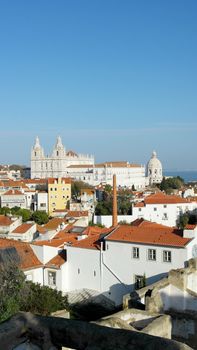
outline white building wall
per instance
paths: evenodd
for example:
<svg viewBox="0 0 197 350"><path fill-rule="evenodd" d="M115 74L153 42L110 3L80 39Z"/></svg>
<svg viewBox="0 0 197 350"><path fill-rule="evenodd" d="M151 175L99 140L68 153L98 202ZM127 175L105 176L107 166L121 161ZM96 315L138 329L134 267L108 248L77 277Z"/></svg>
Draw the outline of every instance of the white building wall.
<svg viewBox="0 0 197 350"><path fill-rule="evenodd" d="M187 255L186 249L169 247L137 244L129 243L106 241L106 250L103 254L106 267L113 272L109 279L109 274L103 274L103 291L110 290L114 293L110 296L113 298L119 297L115 300L120 303L125 292L125 285L128 291L134 290L135 275L146 276L147 284L154 283L165 275L169 270L177 268L184 267L184 262L186 261ZM166 250L171 251L172 257L172 263L163 262L163 251ZM156 261L152 261L148 260L148 249L156 249ZM132 258L132 247L139 247L139 251L140 257L137 259Z"/></svg>
<svg viewBox="0 0 197 350"><path fill-rule="evenodd" d="M189 293L185 289L184 291L172 285L170 285L166 287L159 290L159 293L163 302L165 312L166 311L172 309L178 311L178 312L183 311L193 311L193 312L197 311L197 298Z"/></svg>
<svg viewBox="0 0 197 350"><path fill-rule="evenodd" d="M106 215L98 216L94 215L94 224L101 224L108 228L112 226L112 215ZM118 215L118 222L119 222L123 221L129 224L136 219L135 218L133 215Z"/></svg>
<svg viewBox="0 0 197 350"><path fill-rule="evenodd" d="M36 210L42 210L48 212L48 193L46 192L37 192L36 195Z"/></svg>
<svg viewBox="0 0 197 350"><path fill-rule="evenodd" d="M100 265L100 251L93 249L84 249L75 247L71 247L67 246L67 254L68 276L68 290L70 291L83 288L91 289L95 290L100 291L101 286L100 271L101 266Z"/></svg>
<svg viewBox="0 0 197 350"><path fill-rule="evenodd" d="M26 208L26 203L25 196L24 194L18 195L6 195L2 194L1 197L1 207L5 207L12 208L16 206L17 206L24 209Z"/></svg>
<svg viewBox="0 0 197 350"><path fill-rule="evenodd" d="M69 289L69 281L68 266L68 262L66 262L62 265L61 266L61 290L63 294L66 293Z"/></svg>
<svg viewBox="0 0 197 350"><path fill-rule="evenodd" d="M39 267L41 268L37 268L23 271L26 276L26 279L35 283L39 283L39 284L43 285L43 267Z"/></svg>
<svg viewBox="0 0 197 350"><path fill-rule="evenodd" d="M45 264L58 254L59 248L55 247L47 246L41 246L33 244L31 244L31 247L39 260L44 264Z"/></svg>
<svg viewBox="0 0 197 350"><path fill-rule="evenodd" d="M105 183L113 186L113 175L116 175L117 186L125 187L129 187L131 188L133 184L136 189L141 189L145 187L145 166L127 167L128 166L122 167L108 167L102 166L97 167L96 164L94 167L80 168L81 167L75 168L67 168L67 175L68 175L76 179L76 180L83 181L91 185L95 186L101 183Z"/></svg>
<svg viewBox="0 0 197 350"><path fill-rule="evenodd" d="M21 234L12 232L8 234L8 238L10 239L21 240L25 242L31 242L33 240L34 234L35 234L37 229L36 228L36 224L35 224L27 231L25 232L27 233L23 233Z"/></svg>

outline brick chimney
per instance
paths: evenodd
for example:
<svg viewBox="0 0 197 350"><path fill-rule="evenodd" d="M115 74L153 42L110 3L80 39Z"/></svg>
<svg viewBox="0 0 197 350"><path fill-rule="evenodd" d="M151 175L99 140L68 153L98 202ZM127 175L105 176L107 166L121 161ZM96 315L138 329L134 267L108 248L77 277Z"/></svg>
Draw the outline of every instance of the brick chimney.
<svg viewBox="0 0 197 350"><path fill-rule="evenodd" d="M116 176L114 173L113 178L113 210L112 225L114 227L116 227L118 223L117 216L117 196L116 181Z"/></svg>

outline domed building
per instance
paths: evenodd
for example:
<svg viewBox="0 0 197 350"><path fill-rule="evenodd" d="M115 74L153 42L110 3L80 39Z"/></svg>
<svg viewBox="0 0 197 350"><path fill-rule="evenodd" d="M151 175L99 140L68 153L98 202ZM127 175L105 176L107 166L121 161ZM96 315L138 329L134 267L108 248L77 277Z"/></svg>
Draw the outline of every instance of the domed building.
<svg viewBox="0 0 197 350"><path fill-rule="evenodd" d="M153 151L151 158L148 163L147 166L147 173L148 181L149 185L160 183L161 183L162 179L163 179L162 170L162 165L160 161L157 157L157 155L155 151Z"/></svg>

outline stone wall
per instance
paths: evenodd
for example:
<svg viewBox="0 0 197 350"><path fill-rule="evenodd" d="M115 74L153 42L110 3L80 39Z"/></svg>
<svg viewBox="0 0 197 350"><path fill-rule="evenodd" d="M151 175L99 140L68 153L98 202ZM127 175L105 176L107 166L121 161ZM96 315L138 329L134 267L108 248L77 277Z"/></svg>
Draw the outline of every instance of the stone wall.
<svg viewBox="0 0 197 350"><path fill-rule="evenodd" d="M171 350L189 350L191 348L184 344L167 339L137 332L121 329L116 329L100 326L96 324L91 324L86 322L74 320L69 320L61 318L35 316L28 313L20 313L0 325L0 343L1 349L12 350L20 345L20 349L22 349L22 343L27 344L23 349L31 349L30 344L32 344L32 349L36 349L49 350L59 350L63 346L78 350L145 350L155 349L160 350L166 349Z"/></svg>

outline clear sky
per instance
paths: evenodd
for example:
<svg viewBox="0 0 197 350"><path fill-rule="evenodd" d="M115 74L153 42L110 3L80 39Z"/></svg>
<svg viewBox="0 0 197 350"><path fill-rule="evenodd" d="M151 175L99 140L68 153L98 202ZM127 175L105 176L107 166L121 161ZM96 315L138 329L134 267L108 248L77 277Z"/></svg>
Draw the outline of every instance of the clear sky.
<svg viewBox="0 0 197 350"><path fill-rule="evenodd" d="M77 152L95 154L96 161L125 160L145 164L155 148L165 169L197 169L196 149L197 145L197 0L8 0L0 0L0 163L15 163L30 164L30 149L37 134L47 153L51 150L59 133L67 149L72 149Z"/></svg>

